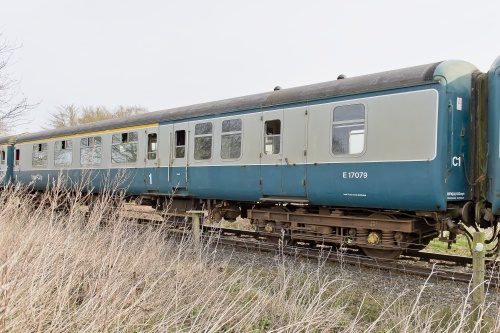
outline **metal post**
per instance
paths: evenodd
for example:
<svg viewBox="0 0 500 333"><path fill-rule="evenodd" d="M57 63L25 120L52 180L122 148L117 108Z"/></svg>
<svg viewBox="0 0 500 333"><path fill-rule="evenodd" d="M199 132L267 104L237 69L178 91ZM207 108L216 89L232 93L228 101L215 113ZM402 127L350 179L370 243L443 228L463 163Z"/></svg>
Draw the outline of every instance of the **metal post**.
<svg viewBox="0 0 500 333"><path fill-rule="evenodd" d="M484 288L485 259L485 255L484 246L485 236L484 232L473 232L473 284L472 282L473 291L472 299L473 299L474 310L479 316L479 308L484 302L485 295Z"/></svg>
<svg viewBox="0 0 500 333"><path fill-rule="evenodd" d="M200 234L201 236L200 229L200 215L205 212L203 211L198 211L193 210L186 212L191 215L192 221L192 228L194 247L196 255L200 255L201 254L200 249L201 251L200 242Z"/></svg>

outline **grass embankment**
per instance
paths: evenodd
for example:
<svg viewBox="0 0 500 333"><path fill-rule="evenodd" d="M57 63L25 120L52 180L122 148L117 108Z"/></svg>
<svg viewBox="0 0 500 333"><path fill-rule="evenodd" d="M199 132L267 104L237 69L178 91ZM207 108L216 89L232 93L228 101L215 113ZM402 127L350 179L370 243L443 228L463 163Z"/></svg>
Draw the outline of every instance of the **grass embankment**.
<svg viewBox="0 0 500 333"><path fill-rule="evenodd" d="M173 241L167 237L164 229L133 224L118 210L112 210L112 200L105 195L92 206L89 219L85 219L80 209L80 198L74 198L64 214L56 210L58 197L64 196L63 192L49 193L41 200L45 205L36 208L30 196L21 189L7 189L0 194L0 332L297 332L479 332L479 326L471 326L467 305L453 304L441 305L423 302L419 290L410 297L397 285L390 285L388 291L372 290L370 283L360 286L341 265L335 272L325 268L324 262L308 263L277 255L264 265L259 260L242 263L241 254L231 256L231 252L213 246L204 248L201 255L193 253L190 239ZM500 330L499 317L489 318L483 331L494 332ZM104 224L100 221L105 214L110 222ZM421 291L428 287L422 283Z"/></svg>
<svg viewBox="0 0 500 333"><path fill-rule="evenodd" d="M455 242L449 244L446 242L441 241L437 238L433 239L426 248L425 251L430 252L443 253L466 256L472 256L471 251L472 241L469 242L467 236L463 235L457 235ZM485 250L491 250L496 246L496 241L489 244L485 244ZM492 230L486 230L485 233L488 240L492 235ZM472 234L474 231L471 227L469 231ZM448 233L447 231L444 233Z"/></svg>

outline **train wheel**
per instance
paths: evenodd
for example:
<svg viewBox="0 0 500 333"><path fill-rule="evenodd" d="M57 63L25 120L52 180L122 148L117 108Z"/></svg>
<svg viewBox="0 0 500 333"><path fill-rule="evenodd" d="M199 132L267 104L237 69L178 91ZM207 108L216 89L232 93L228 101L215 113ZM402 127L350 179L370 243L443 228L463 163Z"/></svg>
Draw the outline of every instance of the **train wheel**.
<svg viewBox="0 0 500 333"><path fill-rule="evenodd" d="M381 248L361 247L361 249L365 254L365 255L369 257L374 258L385 260L389 260L396 259L403 253L404 249L395 249L389 248L390 249ZM374 213L369 216L370 218L377 219L390 219L395 220L395 216L377 213ZM377 243L374 242L373 245L379 243L383 245L392 245L390 244L384 243L384 238L383 233L377 232L373 234L376 235ZM394 244L394 238L389 242Z"/></svg>
<svg viewBox="0 0 500 333"><path fill-rule="evenodd" d="M396 249L398 250L390 249L378 249L363 247L361 247L361 249L365 254L367 256L373 258L385 260L390 260L398 258L402 253L405 250Z"/></svg>

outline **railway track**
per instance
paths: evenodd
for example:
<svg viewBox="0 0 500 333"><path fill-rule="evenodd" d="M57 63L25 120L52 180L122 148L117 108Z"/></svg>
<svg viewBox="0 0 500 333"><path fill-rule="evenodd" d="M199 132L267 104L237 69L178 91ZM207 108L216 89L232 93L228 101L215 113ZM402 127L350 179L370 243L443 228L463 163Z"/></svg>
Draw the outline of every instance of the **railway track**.
<svg viewBox="0 0 500 333"><path fill-rule="evenodd" d="M217 244L232 246L247 250L272 252L277 251L284 255L297 256L316 259L320 256L325 260L332 262L338 262L363 267L395 271L402 273L430 277L430 280L451 280L466 283L470 283L472 279L472 273L443 268L440 264L456 265L463 266L472 264L472 258L464 256L451 255L436 253L412 251L396 260L380 260L360 255L351 249L347 248L343 251L337 251L333 249L317 247L311 248L268 243L264 241L254 241L258 237L257 233L253 231L204 226L203 229L205 239L217 237ZM496 273L485 275L485 285L490 288L500 288L500 274L497 263ZM427 261L429 263L424 266L410 263L409 260ZM492 260L487 260L487 264L491 266L494 264ZM430 263L434 261L437 263Z"/></svg>
<svg viewBox="0 0 500 333"><path fill-rule="evenodd" d="M262 239L256 231L228 228L216 226L202 225L202 239L208 242L216 239L217 244L236 247L250 251L259 251L274 252L278 251L282 254L286 255L317 259L320 255L324 260L363 267L394 271L406 274L410 274L428 277L433 281L448 280L466 283L470 283L472 279L472 273L458 270L443 268L443 265L452 266L463 266L472 265L472 258L468 256L463 256L429 252L409 251L396 260L379 259L360 255L356 249L347 247L340 251L327 247L303 247L269 243ZM500 278L499 263L487 258L486 265L494 268L492 274L485 274L485 282L487 289L500 288ZM183 229L190 229L190 222L173 223L173 226ZM190 218L189 214L179 214L179 217ZM426 261L427 265L422 265L421 261Z"/></svg>

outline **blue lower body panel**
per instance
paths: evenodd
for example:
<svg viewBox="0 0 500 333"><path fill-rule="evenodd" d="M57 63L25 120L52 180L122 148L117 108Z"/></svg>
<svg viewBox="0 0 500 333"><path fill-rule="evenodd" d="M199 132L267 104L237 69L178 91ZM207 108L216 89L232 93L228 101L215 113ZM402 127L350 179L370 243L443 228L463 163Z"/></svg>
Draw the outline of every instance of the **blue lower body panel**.
<svg viewBox="0 0 500 333"><path fill-rule="evenodd" d="M318 205L412 210L446 210L446 198L445 175L443 171L433 166L432 162L407 162L389 163L379 163L325 164L308 166L307 184L308 199Z"/></svg>
<svg viewBox="0 0 500 333"><path fill-rule="evenodd" d="M434 161L428 162L415 162L353 163L318 164L287 166L209 166L188 168L188 182L182 193L193 197L254 202L265 196L299 197L308 199L310 204L314 205L413 210L446 210L446 197L445 170ZM185 172L186 168L161 168L137 168L100 170L96 169L84 170L43 170L15 172L14 178L26 184L33 183L34 189L42 190L59 178L72 180L68 183L83 184L86 190L96 192L105 187L125 191L132 196L147 193L171 193L176 186L172 173Z"/></svg>

